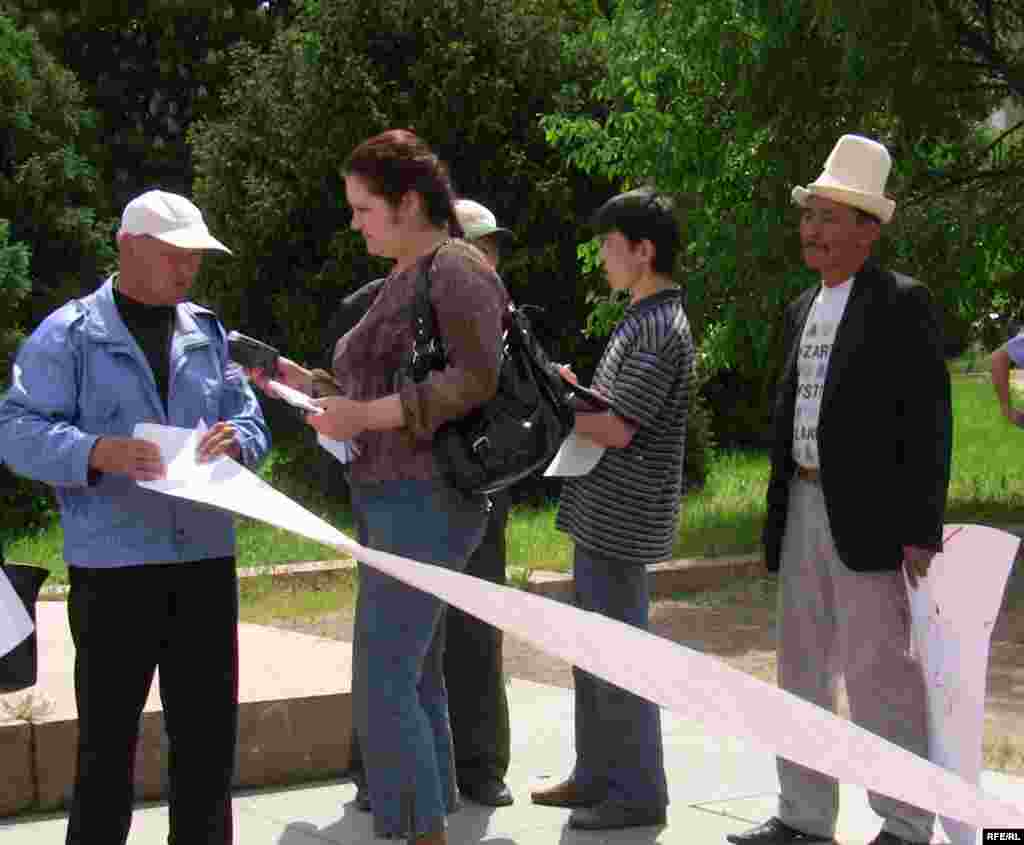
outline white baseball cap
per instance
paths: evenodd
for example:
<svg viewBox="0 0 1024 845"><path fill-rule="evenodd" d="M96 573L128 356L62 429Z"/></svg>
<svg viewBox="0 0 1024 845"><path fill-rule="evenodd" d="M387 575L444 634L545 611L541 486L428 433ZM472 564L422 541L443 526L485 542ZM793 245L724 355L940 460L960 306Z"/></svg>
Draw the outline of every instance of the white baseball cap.
<svg viewBox="0 0 1024 845"><path fill-rule="evenodd" d="M151 190L130 201L124 210L118 235L148 235L176 247L197 250L217 250L232 253L227 247L211 235L198 208L185 197L160 190Z"/></svg>
<svg viewBox="0 0 1024 845"><path fill-rule="evenodd" d="M465 239L471 241L484 236L497 233L507 235L514 235L511 230L498 226L495 215L488 208L477 202L467 199L458 199L454 205L457 218L465 234Z"/></svg>

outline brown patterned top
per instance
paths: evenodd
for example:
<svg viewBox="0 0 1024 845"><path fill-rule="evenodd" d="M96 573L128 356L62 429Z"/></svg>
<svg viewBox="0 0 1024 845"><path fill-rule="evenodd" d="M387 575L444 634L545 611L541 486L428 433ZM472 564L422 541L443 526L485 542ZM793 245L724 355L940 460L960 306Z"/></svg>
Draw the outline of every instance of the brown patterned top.
<svg viewBox="0 0 1024 845"><path fill-rule="evenodd" d="M351 480L356 483L390 480L425 480L438 477L431 450L432 435L442 423L460 417L493 397L497 386L503 315L510 298L502 282L474 247L461 240L450 240L438 252L431 273L431 298L440 331L447 345L449 364L444 370L431 372L422 383L412 383L403 375L413 347L413 306L417 277L431 257L430 253L404 271L389 276L373 304L359 322L336 343L333 361L334 376L344 394L356 400L371 400L399 392L407 425L401 430L365 432L357 438L360 454L352 465Z"/></svg>

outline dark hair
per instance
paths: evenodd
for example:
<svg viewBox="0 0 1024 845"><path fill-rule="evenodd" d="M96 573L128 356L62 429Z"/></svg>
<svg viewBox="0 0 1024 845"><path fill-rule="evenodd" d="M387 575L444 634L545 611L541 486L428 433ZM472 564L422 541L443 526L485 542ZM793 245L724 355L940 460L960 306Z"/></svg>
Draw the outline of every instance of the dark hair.
<svg viewBox="0 0 1024 845"><path fill-rule="evenodd" d="M395 129L379 134L363 142L353 150L342 166L342 174L359 176L373 193L383 196L391 205L397 207L404 195L411 190L421 194L429 222L445 228L455 237L462 237L464 233L455 213L454 204L455 196L446 166L422 139L409 130Z"/></svg>
<svg viewBox="0 0 1024 845"><path fill-rule="evenodd" d="M612 197L595 212L591 222L599 235L618 230L633 244L647 239L655 246L655 256L652 269L658 274L669 275L673 273L676 255L680 242L680 230L675 216L671 199L649 188L641 188Z"/></svg>

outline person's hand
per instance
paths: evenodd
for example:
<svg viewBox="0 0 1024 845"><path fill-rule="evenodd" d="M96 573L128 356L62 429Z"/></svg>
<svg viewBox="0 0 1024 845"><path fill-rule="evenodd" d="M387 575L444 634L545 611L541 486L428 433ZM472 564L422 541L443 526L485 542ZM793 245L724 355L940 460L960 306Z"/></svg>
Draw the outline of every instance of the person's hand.
<svg viewBox="0 0 1024 845"><path fill-rule="evenodd" d="M918 578L924 578L927 574L936 552L934 550L915 546L903 546L903 563L911 588L917 589Z"/></svg>
<svg viewBox="0 0 1024 845"><path fill-rule="evenodd" d="M198 445L197 454L197 462L204 463L222 455L227 455L238 461L242 455L237 430L231 423L220 421L204 433Z"/></svg>
<svg viewBox="0 0 1024 845"><path fill-rule="evenodd" d="M574 385L578 385L578 379L576 375L568 364L557 364L558 371L562 378Z"/></svg>
<svg viewBox="0 0 1024 845"><path fill-rule="evenodd" d="M150 481L164 478L166 471L159 447L151 441L139 438L102 436L96 441L90 453L88 465L91 469L104 473L126 476L136 481Z"/></svg>
<svg viewBox="0 0 1024 845"><path fill-rule="evenodd" d="M315 399L318 405L324 408L324 414L307 414L305 420L319 433L330 439L341 441L351 440L367 429L367 407L366 403L338 396Z"/></svg>
<svg viewBox="0 0 1024 845"><path fill-rule="evenodd" d="M310 371L293 361L283 356L279 356L277 360L276 373L267 373L258 368L245 370L249 378L263 393L276 399L276 396L266 383L270 380L275 380L308 394L311 390L312 375Z"/></svg>

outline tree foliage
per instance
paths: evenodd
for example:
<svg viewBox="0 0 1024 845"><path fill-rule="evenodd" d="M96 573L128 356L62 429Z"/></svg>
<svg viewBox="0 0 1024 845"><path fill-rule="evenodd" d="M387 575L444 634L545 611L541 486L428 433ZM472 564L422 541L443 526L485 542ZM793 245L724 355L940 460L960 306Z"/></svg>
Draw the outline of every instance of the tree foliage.
<svg viewBox="0 0 1024 845"><path fill-rule="evenodd" d="M32 26L42 42L61 63L75 73L97 118L102 145L96 148L94 161L108 179L109 206L118 210L135 195L155 187L189 195L193 177L187 131L194 119L218 115L220 89L227 79L228 49L243 40L265 45L282 19L288 19L290 3L264 3L248 0L215 3L210 0L153 0L127 5L106 0L91 0L79 3L32 0L6 0L21 24Z"/></svg>
<svg viewBox="0 0 1024 845"><path fill-rule="evenodd" d="M82 292L83 285L90 286L111 257L109 221L103 218L103 196L95 165L87 155L95 116L85 105L83 91L72 74L58 64L31 31L18 29L10 19L0 15L0 219L8 220L11 245L6 247L8 277L22 291L28 268L24 263L31 254L32 297L21 297L24 308L18 308L18 297L4 297L2 329L31 325L57 303Z"/></svg>
<svg viewBox="0 0 1024 845"><path fill-rule="evenodd" d="M572 25L572 17L554 0L384 0L374 3L310 3L265 51L250 45L232 51L232 82L224 94L222 119L202 121L193 134L197 197L236 256L208 267L206 286L229 323L283 345L293 356L320 364L333 339L325 336L337 300L384 270L384 265L366 255L360 238L350 231L339 165L360 141L387 128L410 127L426 139L449 165L457 191L486 203L519 237L503 263L502 274L517 300L546 307L536 318L540 331L559 332L555 354L576 357L585 343L580 333L583 291L575 263L578 221L607 195L607 187L566 170L537 125L538 115L564 104L558 92L588 87L587 66L567 66L559 42Z"/></svg>
<svg viewBox="0 0 1024 845"><path fill-rule="evenodd" d="M717 427L724 440L746 439L765 428L777 363L781 308L811 278L801 270L789 190L814 179L836 138L847 131L870 135L887 143L895 159L889 190L900 202L896 220L889 228L883 258L928 281L952 316L969 321L980 305L973 293L1021 271L1021 260L1006 248L1014 237L1008 230L1019 217L1020 190L1013 199L1016 217L983 214L975 207L985 179L961 179L953 174L1001 168L983 121L1015 88L996 84L998 73L973 63L938 12L942 4L921 0L895 5L875 0L809 4L792 0L620 0L608 16L595 18L586 32L566 44L568 52L600 50L607 72L592 94L600 114L551 113L542 121L551 142L582 169L632 185L649 182L677 196L690 243L682 262L691 313L700 336L705 363L716 373L728 413L718 413ZM1020 50L1020 22L1008 14L992 22L1000 48ZM997 146L1020 177L1019 150L1005 138Z"/></svg>

